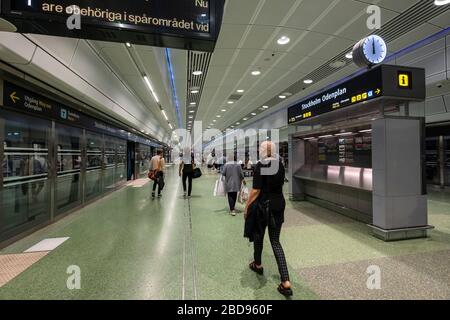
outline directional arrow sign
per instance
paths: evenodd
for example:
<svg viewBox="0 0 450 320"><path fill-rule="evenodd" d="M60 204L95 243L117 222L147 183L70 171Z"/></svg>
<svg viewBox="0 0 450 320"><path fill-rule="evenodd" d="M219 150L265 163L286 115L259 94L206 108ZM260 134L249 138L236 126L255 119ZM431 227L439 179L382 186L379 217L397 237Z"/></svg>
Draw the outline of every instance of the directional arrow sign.
<svg viewBox="0 0 450 320"><path fill-rule="evenodd" d="M18 102L16 101L20 101L20 99L21 98L17 97L17 93L15 90L10 96L10 97L14 104Z"/></svg>
<svg viewBox="0 0 450 320"><path fill-rule="evenodd" d="M381 92L381 91L378 87L378 90L377 88L375 92L378 96Z"/></svg>

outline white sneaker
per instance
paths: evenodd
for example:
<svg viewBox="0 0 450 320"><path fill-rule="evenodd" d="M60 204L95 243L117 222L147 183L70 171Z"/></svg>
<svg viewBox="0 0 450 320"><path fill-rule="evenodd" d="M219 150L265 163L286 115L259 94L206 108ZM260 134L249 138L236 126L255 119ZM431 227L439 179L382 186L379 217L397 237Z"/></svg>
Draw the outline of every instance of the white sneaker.
<svg viewBox="0 0 450 320"><path fill-rule="evenodd" d="M233 216L236 216L236 211L234 210L229 213Z"/></svg>

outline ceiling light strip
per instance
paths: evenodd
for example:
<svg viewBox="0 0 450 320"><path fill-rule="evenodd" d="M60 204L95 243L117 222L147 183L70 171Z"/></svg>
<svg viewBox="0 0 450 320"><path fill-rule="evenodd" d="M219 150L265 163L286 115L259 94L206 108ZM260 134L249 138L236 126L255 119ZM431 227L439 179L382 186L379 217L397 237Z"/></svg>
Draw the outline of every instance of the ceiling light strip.
<svg viewBox="0 0 450 320"><path fill-rule="evenodd" d="M175 82L173 69L171 59L170 49L167 48L165 49L167 62L168 70L170 77L170 82L172 90L172 95L175 107L176 114L178 123L178 127L180 128L182 127L182 123L180 106L177 94Z"/></svg>

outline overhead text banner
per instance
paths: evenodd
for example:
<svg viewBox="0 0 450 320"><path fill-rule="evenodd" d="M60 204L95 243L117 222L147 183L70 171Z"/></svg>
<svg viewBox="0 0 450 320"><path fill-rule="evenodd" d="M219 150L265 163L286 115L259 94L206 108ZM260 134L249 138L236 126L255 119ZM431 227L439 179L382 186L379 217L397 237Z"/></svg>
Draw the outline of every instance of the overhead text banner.
<svg viewBox="0 0 450 320"><path fill-rule="evenodd" d="M94 131L101 132L106 134L152 146L160 146L155 142L111 125L87 115L79 111L47 98L34 92L28 90L9 82L5 81L4 84L3 97L4 105L9 109L16 111L20 111L29 114L60 122L65 124L79 127Z"/></svg>
<svg viewBox="0 0 450 320"><path fill-rule="evenodd" d="M94 0L3 0L2 5L2 16L15 24L19 32L41 33L51 35L77 37L98 40L125 42L208 51L212 51L219 32L223 11L224 0L126 0L116 1ZM81 22L78 29L73 19L67 26L68 19L78 16ZM113 32L113 35L101 33L106 30Z"/></svg>

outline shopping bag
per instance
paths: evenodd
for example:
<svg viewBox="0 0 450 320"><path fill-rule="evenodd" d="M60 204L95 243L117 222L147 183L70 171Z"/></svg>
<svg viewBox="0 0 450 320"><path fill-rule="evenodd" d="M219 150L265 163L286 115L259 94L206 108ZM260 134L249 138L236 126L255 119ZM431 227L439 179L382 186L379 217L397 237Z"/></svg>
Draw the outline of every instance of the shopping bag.
<svg viewBox="0 0 450 320"><path fill-rule="evenodd" d="M225 181L224 181L221 176L216 182L214 192L214 196L217 197L225 197L226 193L225 192Z"/></svg>
<svg viewBox="0 0 450 320"><path fill-rule="evenodd" d="M244 204L248 201L249 195L249 190L246 186L242 186L239 194L239 198L238 199L239 203Z"/></svg>
<svg viewBox="0 0 450 320"><path fill-rule="evenodd" d="M156 175L157 171L155 170L149 170L148 174L148 178L151 180L155 181L156 179Z"/></svg>

